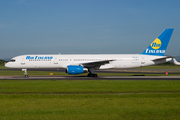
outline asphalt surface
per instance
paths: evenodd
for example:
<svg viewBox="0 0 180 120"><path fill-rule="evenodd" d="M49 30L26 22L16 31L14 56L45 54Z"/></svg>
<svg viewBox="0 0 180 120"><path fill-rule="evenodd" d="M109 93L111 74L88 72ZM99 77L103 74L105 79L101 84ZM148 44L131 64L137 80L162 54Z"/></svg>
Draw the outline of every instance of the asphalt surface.
<svg viewBox="0 0 180 120"><path fill-rule="evenodd" d="M52 76L48 75L50 76L30 76L26 78L23 76L0 76L0 80L180 80L180 76L103 76L95 77L79 76Z"/></svg>
<svg viewBox="0 0 180 120"><path fill-rule="evenodd" d="M52 75L34 76L30 76L27 78L24 77L22 73L22 76L0 76L0 80L36 80L48 80L46 79L55 80L180 80L180 76L169 76L171 74L180 74L180 69L111 69L109 70L100 70L94 71L98 74L99 73L134 73L135 75L133 76L100 76L96 77L78 76L74 75L70 76L69 75L65 76L56 75ZM66 70L62 69L28 69L28 71L46 71L55 72L60 71L58 72L63 72ZM169 75L163 76L143 76L144 73L145 74L165 74L167 71L169 74ZM1 70L7 70L8 73L8 70L20 70L21 72L21 69L0 69ZM137 73L140 74L138 73L143 74L138 76Z"/></svg>

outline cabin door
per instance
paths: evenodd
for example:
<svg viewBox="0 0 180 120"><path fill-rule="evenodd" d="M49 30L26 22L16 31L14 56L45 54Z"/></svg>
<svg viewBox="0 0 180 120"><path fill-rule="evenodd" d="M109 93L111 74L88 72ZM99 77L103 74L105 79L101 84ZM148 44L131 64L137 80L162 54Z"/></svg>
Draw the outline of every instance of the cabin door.
<svg viewBox="0 0 180 120"><path fill-rule="evenodd" d="M22 58L21 63L21 65L25 65L25 61L24 58Z"/></svg>
<svg viewBox="0 0 180 120"><path fill-rule="evenodd" d="M145 64L145 60L143 56L141 59L141 64Z"/></svg>
<svg viewBox="0 0 180 120"><path fill-rule="evenodd" d="M54 64L58 64L58 58L55 58L54 60Z"/></svg>

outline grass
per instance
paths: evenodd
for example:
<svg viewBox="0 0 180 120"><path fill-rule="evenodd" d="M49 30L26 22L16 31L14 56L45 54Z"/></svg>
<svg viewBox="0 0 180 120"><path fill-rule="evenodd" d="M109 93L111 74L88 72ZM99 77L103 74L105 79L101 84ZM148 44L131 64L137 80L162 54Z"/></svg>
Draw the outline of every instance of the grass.
<svg viewBox="0 0 180 120"><path fill-rule="evenodd" d="M0 65L0 69L9 69L4 66L5 65Z"/></svg>
<svg viewBox="0 0 180 120"><path fill-rule="evenodd" d="M14 80L16 81L10 80L1 80L0 83L0 93L11 93L15 94L24 93L22 94L31 93L38 93L49 94L53 93L57 94L66 93L113 93L130 93L157 92L180 92L180 81L151 81L153 80L147 81L125 81L101 80L83 80L85 81L77 80L76 81L70 80Z"/></svg>
<svg viewBox="0 0 180 120"><path fill-rule="evenodd" d="M66 120L72 120L76 119L81 120L96 120L100 119L109 120L153 120L151 119L160 120L168 119L173 120L180 120L180 81L173 81L169 80L155 81L151 80L147 81L129 80L123 80L119 81L115 80L70 80L0 80L0 120L48 120L50 119L57 120L61 119ZM146 69L180 69L180 66L151 66L149 67L143 67ZM11 71L1 70L0 75L23 75L23 71ZM46 71L28 71L29 75L49 75L50 72ZM98 73L98 75L115 75L135 75L128 73ZM56 75L67 75L66 73L60 72L52 72ZM0 69L4 69L4 66L0 66ZM152 75L150 74L143 74L146 75ZM161 75L159 74L152 74L155 75ZM142 67L137 69L143 69Z"/></svg>
<svg viewBox="0 0 180 120"><path fill-rule="evenodd" d="M179 94L154 94L156 95L150 94L144 95L22 95L0 95L1 106L0 113L0 119L15 120L24 120L22 119L31 120L48 120L50 119L57 120L61 119L66 120L72 120L76 119L81 120L97 120L101 119L106 120L117 120L121 119L128 120L142 120L163 119L161 120L167 119L176 120L180 119L180 109Z"/></svg>
<svg viewBox="0 0 180 120"><path fill-rule="evenodd" d="M176 120L180 119L180 81L136 81L130 80L132 81L123 80L125 81L89 80L84 81L78 80L76 81L66 80L2 80L0 82L0 119L5 120L48 120L50 119L57 120L61 119L66 120L72 120L76 119L81 120L87 119L88 120L100 119L109 120L147 120L158 119L162 120L167 119Z"/></svg>

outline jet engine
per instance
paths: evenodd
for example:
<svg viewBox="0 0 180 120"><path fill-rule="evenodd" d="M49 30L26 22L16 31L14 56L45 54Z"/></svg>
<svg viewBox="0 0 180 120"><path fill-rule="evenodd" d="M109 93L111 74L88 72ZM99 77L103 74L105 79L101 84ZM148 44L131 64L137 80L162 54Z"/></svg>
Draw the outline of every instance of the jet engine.
<svg viewBox="0 0 180 120"><path fill-rule="evenodd" d="M74 75L76 74L80 74L88 72L89 71L85 68L82 67L84 66L73 65L69 65L68 67L67 65L66 73Z"/></svg>

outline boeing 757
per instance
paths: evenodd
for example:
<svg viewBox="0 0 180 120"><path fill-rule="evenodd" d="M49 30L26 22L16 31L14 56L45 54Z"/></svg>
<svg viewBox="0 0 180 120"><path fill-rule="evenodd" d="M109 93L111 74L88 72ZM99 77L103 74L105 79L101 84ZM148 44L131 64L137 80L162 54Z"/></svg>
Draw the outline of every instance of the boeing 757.
<svg viewBox="0 0 180 120"><path fill-rule="evenodd" d="M35 54L23 55L12 58L9 62L5 64L5 67L10 68L19 68L25 71L25 77L28 77L27 70L28 69L34 69L39 68L43 69L52 68L57 68L55 69L64 68L66 72L66 73L74 75L77 74L81 74L87 72L89 72L88 77L96 77L99 75L95 74L94 70L102 69L123 68L135 68L153 65L164 63L169 61L172 60L173 56L166 56L164 55L173 31L173 29L166 29L141 53L139 54L69 54L65 55L57 54L49 54L45 55L41 54Z"/></svg>

